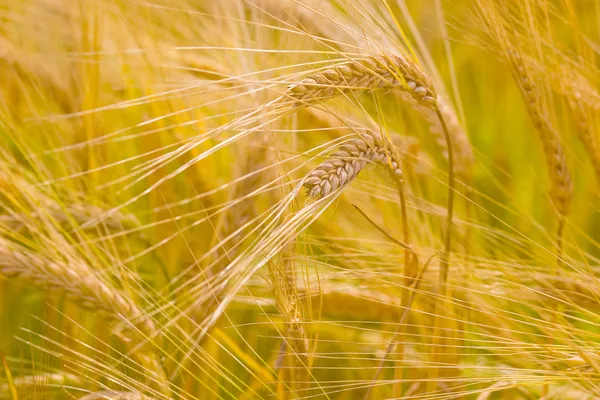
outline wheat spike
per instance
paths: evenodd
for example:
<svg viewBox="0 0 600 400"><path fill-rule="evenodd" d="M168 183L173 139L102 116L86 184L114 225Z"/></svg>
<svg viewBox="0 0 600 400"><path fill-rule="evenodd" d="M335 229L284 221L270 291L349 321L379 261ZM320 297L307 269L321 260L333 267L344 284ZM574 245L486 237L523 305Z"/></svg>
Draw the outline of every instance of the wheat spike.
<svg viewBox="0 0 600 400"><path fill-rule="evenodd" d="M106 212L106 210L96 206L81 204L74 204L63 209L56 203L45 204L44 212L34 211L28 214L23 213L0 215L0 224L4 225L9 229L13 231L19 231L25 228L32 218L36 219L47 214L51 220L59 224L68 226L71 221L77 224L81 225L93 218ZM103 224L109 231L117 231L138 226L139 225L134 216L116 212L104 220Z"/></svg>
<svg viewBox="0 0 600 400"><path fill-rule="evenodd" d="M55 261L43 256L31 253L3 241L0 246L0 273L10 278L17 278L38 287L48 290L59 290L85 308L93 310L102 310L115 319L124 319L132 323L144 335L151 336L156 333L156 328L153 322L129 299L102 281L89 267L79 260L69 262L65 261Z"/></svg>
<svg viewBox="0 0 600 400"><path fill-rule="evenodd" d="M535 84L531 76L528 71L521 55L517 50L512 49L508 49L508 57L512 65L535 128L539 132L546 157L548 171L551 181L550 197L554 206L560 215L564 216L568 213L573 191L573 186L570 173L567 165L565 155L560 142L560 136L548 119L538 97Z"/></svg>
<svg viewBox="0 0 600 400"><path fill-rule="evenodd" d="M81 379L71 374L61 373L42 373L37 375L28 375L16 377L14 380L14 384L18 391L23 393L36 391L40 391L45 388L53 388L70 385L72 386L81 385ZM2 384L0 387L0 398L3 398L2 395L9 392L9 388L8 384Z"/></svg>
<svg viewBox="0 0 600 400"><path fill-rule="evenodd" d="M287 335L286 339L283 343L285 348L290 348L291 365L295 375L294 380L290 385L292 390L305 390L307 382L309 382L309 339L304 326L305 319L303 315L303 305L299 295L296 282L295 261L294 257L295 247L295 241L288 245L285 253L283 262L279 263L273 262L269 264L269 272L271 280L272 289L275 300L275 305L282 316ZM284 356L283 350L281 356Z"/></svg>
<svg viewBox="0 0 600 400"><path fill-rule="evenodd" d="M300 83L292 85L288 88L286 95L297 102L310 103L314 101L321 101L351 91L372 90L384 88L397 89L407 92L422 105L435 108L437 104L437 97L430 80L415 64L405 58L397 56L374 56L369 58L344 63L314 74L304 79Z"/></svg>
<svg viewBox="0 0 600 400"><path fill-rule="evenodd" d="M566 65L559 65L561 74L551 81L559 83L559 91L564 97L576 123L577 133L579 138L588 154L593 165L597 181L600 182L600 150L595 132L592 130L590 122L591 113L597 113L600 109L600 102L598 93L594 90L591 84L584 76L573 69L569 69Z"/></svg>
<svg viewBox="0 0 600 400"><path fill-rule="evenodd" d="M143 343L145 339L156 336L157 330L154 323L133 301L104 282L82 260L55 260L29 251L5 240L0 240L0 274L13 279L17 279L42 289L62 292L80 306L93 311L100 311L108 318L114 321L125 321L131 324L135 329L126 328L124 332L118 332L117 337L130 347ZM159 362L154 353L143 346L133 353L133 357L140 363L143 368L156 375L160 381L161 389L167 383Z"/></svg>
<svg viewBox="0 0 600 400"><path fill-rule="evenodd" d="M367 164L367 162L382 163L390 166L395 174L401 175L400 163L392 150L392 145L386 141L384 142L374 135L370 134L362 134L342 145L338 151L332 154L329 160L322 163L305 178L303 185L306 187L308 196L314 198L323 197L344 186L353 180Z"/></svg>

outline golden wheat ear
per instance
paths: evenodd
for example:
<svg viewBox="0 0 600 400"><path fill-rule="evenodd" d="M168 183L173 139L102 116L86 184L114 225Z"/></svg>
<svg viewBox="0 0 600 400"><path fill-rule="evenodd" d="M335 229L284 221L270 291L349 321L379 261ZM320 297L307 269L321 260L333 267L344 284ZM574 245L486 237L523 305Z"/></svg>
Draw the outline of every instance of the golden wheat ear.
<svg viewBox="0 0 600 400"><path fill-rule="evenodd" d="M402 174L400 163L397 159L390 142L384 142L373 133L363 133L340 146L339 150L331 155L329 159L321 164L306 176L303 184L309 197L316 198L323 197L345 186L355 179L369 162L388 165L397 176Z"/></svg>
<svg viewBox="0 0 600 400"><path fill-rule="evenodd" d="M16 279L43 290L58 291L62 293L81 307L97 312L113 323L125 323L125 328L115 335L130 348L135 349L132 356L147 373L154 376L161 388L166 387L166 379L158 357L147 344L148 340L153 340L159 334L154 322L134 301L101 279L90 266L79 259L56 259L29 251L18 245L6 240L0 240L0 274L12 279Z"/></svg>
<svg viewBox="0 0 600 400"><path fill-rule="evenodd" d="M507 56L512 66L515 77L520 87L523 97L526 102L534 127L538 132L542 142L547 164L548 172L551 181L550 196L552 203L562 218L568 214L573 194L573 185L559 133L549 121L546 109L538 96L539 92L535 82L524 61L521 54L516 47L507 47Z"/></svg>
<svg viewBox="0 0 600 400"><path fill-rule="evenodd" d="M360 91L382 89L399 89L408 93L421 104L428 106L436 106L437 97L429 77L425 74L413 63L403 57L395 56L374 56L365 59L347 62L314 74L307 77L299 83L290 86L285 95L298 103L305 103L310 104L316 101L322 101L350 91Z"/></svg>

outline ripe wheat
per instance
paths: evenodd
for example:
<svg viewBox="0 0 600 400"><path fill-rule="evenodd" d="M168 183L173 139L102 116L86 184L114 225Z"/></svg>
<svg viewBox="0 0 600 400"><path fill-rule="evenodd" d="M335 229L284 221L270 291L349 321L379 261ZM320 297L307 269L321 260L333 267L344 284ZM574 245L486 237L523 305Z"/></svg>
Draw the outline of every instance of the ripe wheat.
<svg viewBox="0 0 600 400"><path fill-rule="evenodd" d="M0 275L19 280L45 290L59 291L63 293L82 307L94 311L100 311L109 319L118 322L122 321L131 324L133 328L126 326L122 332L117 332L117 337L130 347L143 344L145 340L156 336L157 330L154 323L133 301L104 282L95 274L91 268L82 261L77 259L65 260L56 260L30 252L25 249L2 239L0 243ZM154 373L161 382L165 381L161 367L154 353L144 346L132 353L134 357L147 372Z"/></svg>
<svg viewBox="0 0 600 400"><path fill-rule="evenodd" d="M437 104L437 97L430 80L415 64L405 58L397 56L377 56L355 61L344 63L314 74L304 79L300 83L292 85L287 90L286 95L297 103L301 102L309 104L314 101L321 101L348 92L381 89L397 89L407 92L422 105L435 108Z"/></svg>
<svg viewBox="0 0 600 400"><path fill-rule="evenodd" d="M56 261L40 255L28 252L23 249L19 249L3 241L0 250L0 273L10 278L17 278L38 287L49 290L59 290L85 308L92 310L102 310L110 317L116 319L124 319L130 322L144 335L151 336L157 332L154 324L135 303L105 283L86 265L81 260L65 261Z"/></svg>
<svg viewBox="0 0 600 400"><path fill-rule="evenodd" d="M568 213L573 191L573 186L570 173L567 165L565 155L560 142L560 136L549 120L539 99L536 86L526 66L520 53L514 49L509 49L507 54L512 65L535 128L540 135L546 157L548 172L550 177L551 183L550 195L552 203L560 215L564 216Z"/></svg>
<svg viewBox="0 0 600 400"><path fill-rule="evenodd" d="M329 160L322 163L306 177L303 184L307 188L307 193L310 197L315 198L323 197L344 186L353 180L367 164L367 162L380 163L388 165L396 175L401 175L400 163L391 148L391 144L370 133L365 135L364 133L340 146L339 150L331 155Z"/></svg>

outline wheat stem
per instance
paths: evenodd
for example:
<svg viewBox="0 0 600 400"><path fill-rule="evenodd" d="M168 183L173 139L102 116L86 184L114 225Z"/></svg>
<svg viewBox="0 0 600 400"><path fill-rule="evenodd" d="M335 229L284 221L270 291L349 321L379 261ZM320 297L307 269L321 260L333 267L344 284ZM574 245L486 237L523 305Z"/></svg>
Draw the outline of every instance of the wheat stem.
<svg viewBox="0 0 600 400"><path fill-rule="evenodd" d="M438 108L436 111L444 132L444 134L448 147L448 181L447 216L446 223L447 227L444 250L441 260L440 281L444 285L447 280L449 265L449 259L451 251L452 241L452 235L455 189L454 164L454 154L451 137L444 119Z"/></svg>

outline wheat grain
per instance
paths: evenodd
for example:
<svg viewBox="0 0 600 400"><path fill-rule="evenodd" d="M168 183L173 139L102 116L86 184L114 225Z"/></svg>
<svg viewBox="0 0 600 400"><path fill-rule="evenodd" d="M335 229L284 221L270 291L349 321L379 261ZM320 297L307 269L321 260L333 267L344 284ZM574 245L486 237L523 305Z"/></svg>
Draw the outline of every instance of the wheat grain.
<svg viewBox="0 0 600 400"><path fill-rule="evenodd" d="M396 175L401 175L400 163L392 150L391 144L387 141L383 141L371 133L362 133L356 138L350 140L341 146L339 150L331 155L328 161L324 162L306 176L303 185L306 187L308 196L315 198L323 197L346 185L356 177L368 162L376 162L385 164L390 166Z"/></svg>
<svg viewBox="0 0 600 400"><path fill-rule="evenodd" d="M437 98L429 77L425 74L412 62L405 58L397 56L374 56L363 59L350 61L316 73L289 87L285 95L293 100L296 104L303 103L311 103L315 101L322 101L335 96L352 91L359 91L381 89L385 88L402 90L408 93L422 105L435 108L437 104Z"/></svg>

